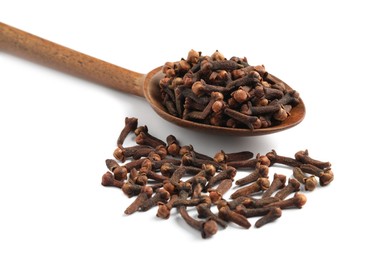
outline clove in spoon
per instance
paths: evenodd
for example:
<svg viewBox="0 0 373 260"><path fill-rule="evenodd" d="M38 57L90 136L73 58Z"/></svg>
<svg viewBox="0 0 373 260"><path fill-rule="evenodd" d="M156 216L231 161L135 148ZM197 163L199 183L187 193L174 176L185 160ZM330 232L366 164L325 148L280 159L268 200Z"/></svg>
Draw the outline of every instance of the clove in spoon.
<svg viewBox="0 0 373 260"><path fill-rule="evenodd" d="M284 121L280 124L266 128L252 129L222 127L204 124L186 120L173 116L167 112L162 104L159 82L164 76L162 72L162 66L156 68L146 74L143 74L129 70L76 51L44 39L0 22L0 51L4 51L42 64L89 80L120 91L146 98L146 99L156 113L164 119L180 126L193 129L197 131L228 135L247 136L270 134L291 128L300 123L303 119L305 115L305 105L300 98L300 103L291 110L291 115ZM282 81L289 90L292 88ZM272 75L276 80L281 80Z"/></svg>

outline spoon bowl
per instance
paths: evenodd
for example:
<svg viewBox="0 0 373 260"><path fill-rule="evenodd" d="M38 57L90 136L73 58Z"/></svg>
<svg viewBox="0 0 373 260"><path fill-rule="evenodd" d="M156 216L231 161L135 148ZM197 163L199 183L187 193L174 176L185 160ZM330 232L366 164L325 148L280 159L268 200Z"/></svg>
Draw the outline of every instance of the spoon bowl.
<svg viewBox="0 0 373 260"><path fill-rule="evenodd" d="M252 129L223 127L210 125L182 119L171 115L166 110L162 104L159 86L159 82L164 76L161 66L154 69L146 74L138 73L109 63L54 43L23 31L0 22L0 51L5 51L26 59L63 71L123 92L136 95L145 98L157 114L166 120L179 126L188 128L198 131L203 131L216 134L243 136L250 136L270 134L288 129L300 123L303 119L305 115L305 105L300 98L300 103L291 110L291 115L284 121L277 125L266 128ZM290 86L283 82L288 90L292 90ZM276 80L281 81L281 80L272 75Z"/></svg>

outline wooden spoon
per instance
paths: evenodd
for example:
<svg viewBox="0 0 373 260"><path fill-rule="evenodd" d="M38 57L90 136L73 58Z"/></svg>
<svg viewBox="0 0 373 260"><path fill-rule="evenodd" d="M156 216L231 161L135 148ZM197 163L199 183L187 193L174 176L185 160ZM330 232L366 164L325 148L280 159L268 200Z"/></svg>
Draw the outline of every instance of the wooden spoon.
<svg viewBox="0 0 373 260"><path fill-rule="evenodd" d="M303 101L291 110L291 115L284 121L281 124L267 128L253 129L255 130L235 128L222 127L198 123L175 117L169 114L165 109L161 103L160 93L158 84L160 79L164 77L161 71L162 66L154 69L147 74L137 73L106 62L70 49L49 41L15 28L0 22L0 50L2 50L16 55L57 69L92 81L120 91L136 95L145 98L155 111L159 115L166 120L183 127L191 128L197 131L207 131L211 133L246 136L261 135L273 133L293 127L302 121L305 115L305 107ZM286 88L291 89L285 82Z"/></svg>

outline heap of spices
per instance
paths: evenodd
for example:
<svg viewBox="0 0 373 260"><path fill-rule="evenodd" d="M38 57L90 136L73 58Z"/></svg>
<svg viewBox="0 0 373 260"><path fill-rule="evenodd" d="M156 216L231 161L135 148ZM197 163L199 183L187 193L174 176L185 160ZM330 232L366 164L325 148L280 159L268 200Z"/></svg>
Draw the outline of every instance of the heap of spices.
<svg viewBox="0 0 373 260"><path fill-rule="evenodd" d="M186 59L175 62L166 62L161 69L165 76L159 82L163 105L170 114L183 119L216 126L253 129L264 128L280 124L288 118L293 107L299 104L299 92L286 87L285 83L268 73L263 65L254 66L249 64L246 58L233 57L228 60L218 51L209 56L191 49Z"/></svg>
<svg viewBox="0 0 373 260"><path fill-rule="evenodd" d="M120 133L113 155L115 159L109 159L105 160L108 170L103 174L101 184L105 186L117 187L130 198L136 197L123 212L128 215L138 212L150 211L157 207L156 216L163 219L169 219L171 211L175 211L190 227L195 229L204 238L211 237L221 230L233 225L237 225L244 229L248 229L252 226L251 221L256 218L254 228L260 228L266 224L275 221L283 215L282 211L291 208L302 208L307 201L305 193L327 185L335 179L329 162L320 161L310 157L308 150L300 150L292 157L279 155L273 150L264 155L257 154L255 158L253 153L249 151L242 151L227 153L222 150L218 152L212 157L195 151L192 145L181 146L175 135L169 135L165 142L150 134L146 126L137 126L138 118L125 118L125 128ZM281 164L293 171L293 177L275 173L270 179L269 170L275 164ZM131 134L135 135L136 146L124 147L125 138ZM232 63L221 63L225 66L236 66ZM219 67L218 63L211 63L210 67ZM197 214L193 216L193 208Z"/></svg>

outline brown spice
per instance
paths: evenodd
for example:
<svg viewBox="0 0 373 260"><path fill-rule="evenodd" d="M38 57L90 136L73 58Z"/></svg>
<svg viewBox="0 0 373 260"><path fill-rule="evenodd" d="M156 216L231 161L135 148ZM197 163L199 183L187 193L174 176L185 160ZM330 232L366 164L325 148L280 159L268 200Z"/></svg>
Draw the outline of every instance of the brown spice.
<svg viewBox="0 0 373 260"><path fill-rule="evenodd" d="M267 127L279 124L289 116L292 108L299 104L299 93L293 90L288 90L283 82L276 79L268 73L263 65L253 66L249 65L246 58L233 57L227 60L221 52L215 52L210 56L191 50L186 58L176 62L166 62L162 68L165 77L159 80L159 85L165 108L171 115L205 124L253 129ZM255 116L266 115L266 122ZM223 97L219 99L212 97L218 93ZM232 119L236 120L236 124L232 124ZM245 114L246 118L239 114ZM284 105L289 106L285 109Z"/></svg>
<svg viewBox="0 0 373 260"><path fill-rule="evenodd" d="M158 205L157 217L165 219L169 218L172 208L176 208L180 215L187 224L200 231L203 238L212 237L218 230L217 225L226 228L232 222L246 229L252 226L247 218L260 217L255 223L255 227L260 227L281 217L283 209L303 207L307 200L306 196L298 192L302 183L308 191L312 190L316 185L315 177L319 178L320 186L328 185L335 178L328 162L322 162L309 157L307 150L297 152L294 158L279 155L273 150L265 155L258 154L252 159L253 153L247 151L226 153L222 150L212 157L195 151L192 145L181 146L175 136L169 135L165 142L151 135L145 125L135 128L128 123L127 128L119 139L133 131L136 136L139 145L128 147L118 147L114 152L115 159L109 159L105 161L108 170L102 177L102 185L118 187L129 197L137 196L134 200L125 210L125 214L129 215L139 211L147 211ZM269 169L276 163L282 164L293 170L294 178L289 178L285 187L286 176L275 173L271 184L268 179ZM261 99L265 96L280 96L278 91L266 91L264 86L256 86L252 93L246 89L247 93ZM232 190L233 181L237 174L242 174L237 170L245 168L254 169L251 173L236 180L236 188L240 185L244 186L237 189L230 195L230 199L225 200L222 196ZM167 75L177 74L179 70L185 70L188 66L184 64L168 64ZM257 71L249 70L252 78L258 79L265 76L265 69L258 66ZM213 62L219 59L217 54L216 60L205 62L205 71L215 66ZM193 218L187 207L196 209L200 220ZM212 78L217 81L230 76L220 75L215 74ZM266 110L278 105L277 101L273 101ZM239 81L235 81L229 85L234 88ZM246 113L250 113L250 105L246 105ZM213 213L212 208L217 207L217 214ZM291 193L295 193L292 198L286 199ZM244 60L237 59L241 64L245 64ZM281 90L281 84L273 83L278 85L278 90ZM136 118L131 118L131 122L137 122Z"/></svg>
<svg viewBox="0 0 373 260"><path fill-rule="evenodd" d="M305 190L312 191L315 189L318 183L315 177L316 176L306 176L301 169L302 168L297 167L294 167L293 170L293 174L294 178L304 185L305 189Z"/></svg>
<svg viewBox="0 0 373 260"><path fill-rule="evenodd" d="M269 180L266 178L258 178L255 182L250 185L239 189L234 192L230 197L233 199L234 199L241 196L247 196L257 192L266 190L269 186Z"/></svg>
<svg viewBox="0 0 373 260"><path fill-rule="evenodd" d="M259 228L268 223L272 222L278 218L282 216L282 212L281 208L277 207L272 207L274 208L270 208L269 212L267 214L256 221L255 226L257 228Z"/></svg>
<svg viewBox="0 0 373 260"><path fill-rule="evenodd" d="M228 206L223 206L219 208L219 212L218 216L222 219L228 222L233 222L242 227L247 229L251 227L251 225L247 218L231 210L230 209Z"/></svg>

